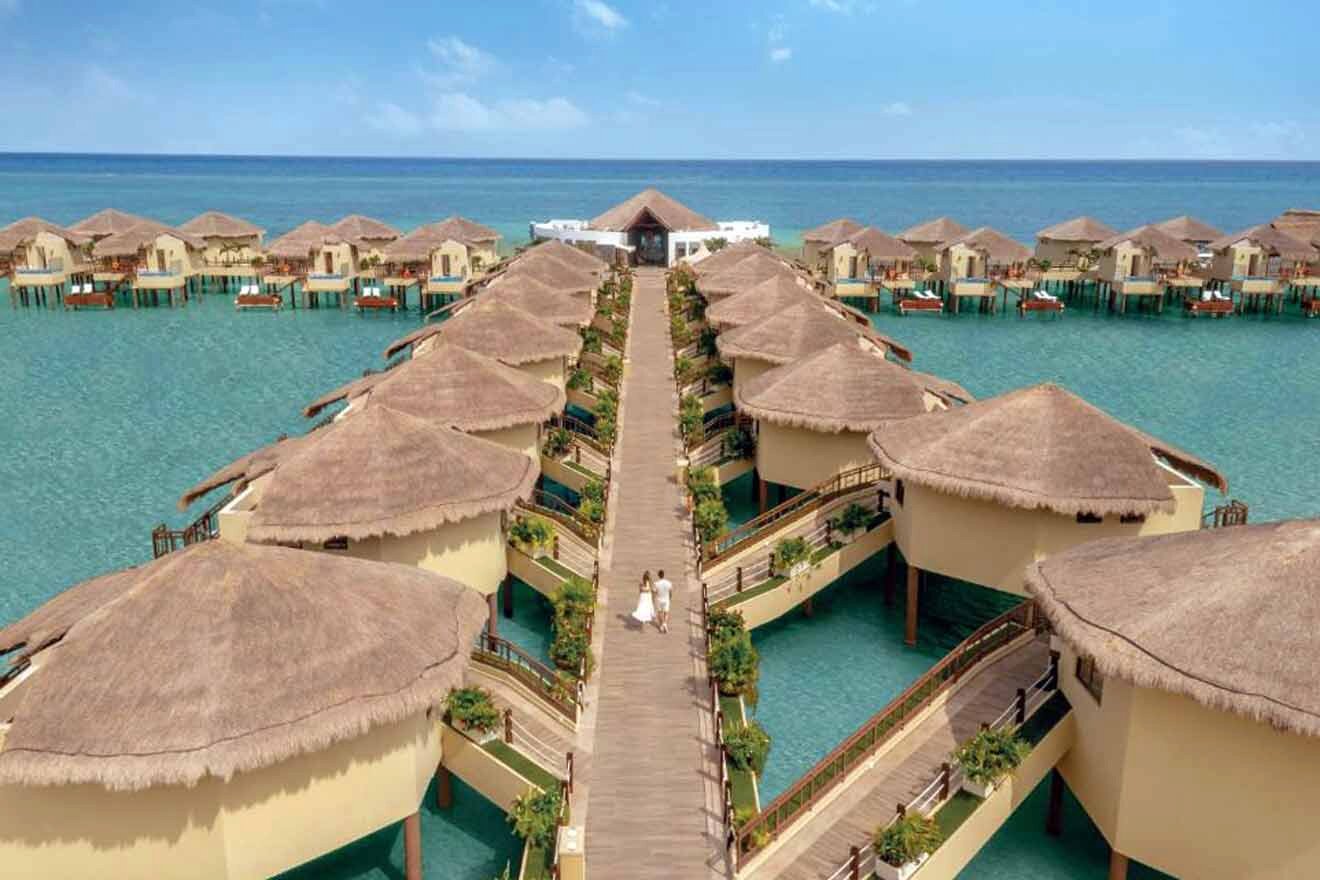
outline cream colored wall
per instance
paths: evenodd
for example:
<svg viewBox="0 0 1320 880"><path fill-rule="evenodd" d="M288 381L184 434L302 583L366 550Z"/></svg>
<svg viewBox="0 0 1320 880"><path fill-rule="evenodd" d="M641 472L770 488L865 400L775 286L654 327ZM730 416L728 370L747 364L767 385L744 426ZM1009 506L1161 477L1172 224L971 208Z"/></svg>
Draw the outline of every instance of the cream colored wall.
<svg viewBox="0 0 1320 880"><path fill-rule="evenodd" d="M91 261L90 252L72 246L62 237L43 230L37 233L32 242L24 248L17 265L25 268L36 269L45 267L49 268L57 261L61 262L63 267L62 271L67 272L89 264ZM44 265L40 257L43 251L45 256Z"/></svg>
<svg viewBox="0 0 1320 880"><path fill-rule="evenodd" d="M808 266L814 270L819 266L821 259L821 255L826 249L818 242L804 242L802 250L803 261Z"/></svg>
<svg viewBox="0 0 1320 880"><path fill-rule="evenodd" d="M334 273L339 273L342 267L347 263L349 275L356 274L358 270L358 252L355 247L347 243L339 243L332 245L324 245L315 251L310 271L314 274L325 273L325 253L331 254L333 259Z"/></svg>
<svg viewBox="0 0 1320 880"><path fill-rule="evenodd" d="M148 244L146 256L149 269L155 271L170 271L176 264L180 266L184 275L193 275L202 267L204 251L194 248L172 235L160 235L152 243ZM165 262L162 264L159 258L160 251L164 252Z"/></svg>
<svg viewBox="0 0 1320 880"><path fill-rule="evenodd" d="M553 384L562 390L566 390L566 358L553 358L548 360L519 365L517 369L533 377Z"/></svg>
<svg viewBox="0 0 1320 880"><path fill-rule="evenodd" d="M1103 522L1090 524L1077 523L1075 518L1043 510L1013 508L978 499L959 497L906 483L904 504L893 503L898 545L909 563L930 571L1023 596L1023 574L1027 564L1073 545L1103 537L1161 534L1198 529L1205 490L1170 473L1176 505L1174 513L1149 515L1142 523L1122 523L1117 515L1105 517Z"/></svg>
<svg viewBox="0 0 1320 880"><path fill-rule="evenodd" d="M1038 240L1035 249L1034 254L1037 260L1049 260L1053 267L1076 264L1078 257L1073 251L1087 252L1095 246L1093 242L1050 240Z"/></svg>
<svg viewBox="0 0 1320 880"><path fill-rule="evenodd" d="M1259 265L1257 274L1264 274L1268 265L1268 259L1263 249L1246 241L1215 252L1212 264L1212 277L1219 280L1226 280L1249 275L1251 257L1256 256Z"/></svg>
<svg viewBox="0 0 1320 880"><path fill-rule="evenodd" d="M760 375L776 366L767 362L749 358L733 358L732 368L734 372L733 385L735 400L738 391L743 385L753 380Z"/></svg>
<svg viewBox="0 0 1320 880"><path fill-rule="evenodd" d="M431 277L438 277L444 275L466 278L471 276L467 246L455 241L445 241L441 246L432 252L431 259ZM444 257L448 256L450 261L450 270L447 274L443 270Z"/></svg>
<svg viewBox="0 0 1320 880"><path fill-rule="evenodd" d="M488 799L506 811L510 809L515 799L529 790L538 787L462 734L447 725L443 729L443 741L445 764L449 770Z"/></svg>
<svg viewBox="0 0 1320 880"><path fill-rule="evenodd" d="M203 254L204 261L213 264L231 264L240 265L250 263L251 259L261 253L261 236L255 235L231 238L209 237L204 240L206 244ZM241 249L237 251L224 249L228 245L237 245Z"/></svg>
<svg viewBox="0 0 1320 880"><path fill-rule="evenodd" d="M1076 725L1076 737L1072 748L1060 763L1059 768L1069 786L1104 837L1112 843L1116 839L1119 806L1122 792L1123 772L1127 752L1133 689L1123 681L1105 680L1102 704L1098 702L1075 677L1076 655L1065 643L1060 648L1060 687L1072 707Z"/></svg>
<svg viewBox="0 0 1320 880"><path fill-rule="evenodd" d="M395 724L378 727L359 737L255 771L237 775L228 782L210 778L193 787L163 786L136 792L113 792L95 785L47 787L0 786L0 873L13 877L70 878L229 878L258 880L311 860L416 812L442 752L437 724L419 715Z"/></svg>
<svg viewBox="0 0 1320 880"><path fill-rule="evenodd" d="M873 463L874 458L868 446L866 433L847 431L836 433L817 432L802 428L781 426L762 420L758 424L756 466L762 478L771 482L807 490L843 471Z"/></svg>
<svg viewBox="0 0 1320 880"><path fill-rule="evenodd" d="M391 535L349 542L348 556L412 565L450 577L486 595L494 594L507 573L506 542L501 525L502 513L492 512L481 516L404 536Z"/></svg>
<svg viewBox="0 0 1320 880"><path fill-rule="evenodd" d="M540 456L541 425L537 423L513 426L502 430L479 432L469 432L474 435L526 454L536 462L539 468Z"/></svg>
<svg viewBox="0 0 1320 880"><path fill-rule="evenodd" d="M833 281L863 277L867 272L867 267L862 254L852 244L845 242L834 247L830 253L827 274L828 279ZM853 272L851 263L854 257L857 261L856 272Z"/></svg>
<svg viewBox="0 0 1320 880"><path fill-rule="evenodd" d="M469 249L469 262L474 258L479 258L479 265L474 266L473 275L482 274L499 260L498 242L487 245L475 246Z"/></svg>
<svg viewBox="0 0 1320 880"><path fill-rule="evenodd" d="M987 273L982 256L976 251L959 244L948 248L941 252L939 260L941 275L945 280L954 280L971 277L982 277Z"/></svg>

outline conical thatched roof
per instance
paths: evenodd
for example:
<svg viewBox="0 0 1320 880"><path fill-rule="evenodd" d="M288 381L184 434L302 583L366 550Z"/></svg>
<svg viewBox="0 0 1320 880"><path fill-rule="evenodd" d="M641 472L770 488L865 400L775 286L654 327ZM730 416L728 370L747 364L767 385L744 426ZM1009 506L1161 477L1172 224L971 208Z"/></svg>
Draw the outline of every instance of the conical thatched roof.
<svg viewBox="0 0 1320 880"><path fill-rule="evenodd" d="M1155 224L1159 229L1187 243L1198 242L1209 242L1219 238L1223 235L1222 231L1190 216L1183 215Z"/></svg>
<svg viewBox="0 0 1320 880"><path fill-rule="evenodd" d="M387 407L395 411L441 423L463 431L495 431L519 425L543 423L564 410L565 393L555 385L539 380L484 355L451 345L441 344L391 370L363 377L323 396L303 410L305 416L312 417L336 401L359 399L365 395L367 405Z"/></svg>
<svg viewBox="0 0 1320 880"><path fill-rule="evenodd" d="M499 277L503 278L518 277L531 277L551 287L567 291L594 291L600 284L599 274L570 264L550 254L537 255L535 250L512 261Z"/></svg>
<svg viewBox="0 0 1320 880"><path fill-rule="evenodd" d="M1119 421L1057 385L1043 384L879 428L869 438L873 454L897 477L944 493L1028 509L1043 508L1062 514L1146 514L1172 511L1175 501L1166 476L1152 456L1158 456L1176 468L1227 490L1227 481L1208 464Z"/></svg>
<svg viewBox="0 0 1320 880"><path fill-rule="evenodd" d="M968 230L947 216L943 216L911 227L898 234L898 238L910 244L941 245L967 234Z"/></svg>
<svg viewBox="0 0 1320 880"><path fill-rule="evenodd" d="M178 508L183 511L196 500L216 489L232 484L234 493L241 492L251 482L274 469L278 463L305 445L319 439L321 428L302 435L279 439L239 458L215 472L183 493L178 502Z"/></svg>
<svg viewBox="0 0 1320 880"><path fill-rule="evenodd" d="M436 233L433 227L421 226L390 242L381 249L383 259L388 262L421 262L429 260L432 253L447 241L456 239Z"/></svg>
<svg viewBox="0 0 1320 880"><path fill-rule="evenodd" d="M612 231L626 231L648 214L657 222L670 231L718 230L719 225L654 188L647 188L589 221L590 229Z"/></svg>
<svg viewBox="0 0 1320 880"><path fill-rule="evenodd" d="M135 255L143 248L152 244L159 236L166 235L173 237L196 249L205 248L205 239L150 220L144 220L123 231L99 239L92 248L95 257L114 257Z"/></svg>
<svg viewBox="0 0 1320 880"><path fill-rule="evenodd" d="M871 340L881 347L886 347L883 337L873 333L823 303L803 302L751 323L720 334L716 340L719 352L724 359L743 358L779 365L786 364L839 342L854 342L863 338Z"/></svg>
<svg viewBox="0 0 1320 880"><path fill-rule="evenodd" d="M864 228L861 224L849 218L840 218L803 232L802 241L827 245L833 245Z"/></svg>
<svg viewBox="0 0 1320 880"><path fill-rule="evenodd" d="M383 356L388 360L404 349L413 347L420 343L437 335L443 326L442 322L428 323L392 342L385 350Z"/></svg>
<svg viewBox="0 0 1320 880"><path fill-rule="evenodd" d="M44 232L57 236L75 246L83 246L91 241L91 236L64 228L38 217L26 217L0 229L0 253L8 253L34 240L39 233Z"/></svg>
<svg viewBox="0 0 1320 880"><path fill-rule="evenodd" d="M606 272L609 268L609 263L602 259L579 248L557 239L551 239L537 244L523 253L526 257L537 253L547 256L552 256L561 261L580 269L597 273Z"/></svg>
<svg viewBox="0 0 1320 880"><path fill-rule="evenodd" d="M0 633L0 647L61 639L43 651L0 747L0 783L30 785L95 784L118 790L194 784L209 776L224 779L327 747L442 704L450 688L461 684L470 650L488 612L482 597L459 583L416 567L360 560L286 548L243 545L217 540L194 545L142 566L79 584Z"/></svg>
<svg viewBox="0 0 1320 880"><path fill-rule="evenodd" d="M329 227L317 221L309 220L266 245L264 249L267 255L278 258L293 259L307 258L311 251L324 245L341 243L347 241L346 237L339 234Z"/></svg>
<svg viewBox="0 0 1320 880"><path fill-rule="evenodd" d="M181 231L203 238L233 238L257 236L263 235L265 230L247 221L216 211L207 211L179 226Z"/></svg>
<svg viewBox="0 0 1320 880"><path fill-rule="evenodd" d="M432 335L437 335L449 343L493 357L510 366L519 366L557 358L575 357L581 350L582 338L579 334L493 297L481 297L444 322L424 328L392 344L386 351L387 358L408 345L413 345Z"/></svg>
<svg viewBox="0 0 1320 880"><path fill-rule="evenodd" d="M147 218L114 209L105 209L75 223L68 227L71 231L98 239L126 231L134 226L147 220Z"/></svg>
<svg viewBox="0 0 1320 880"><path fill-rule="evenodd" d="M330 229L344 238L354 242L371 241L385 241L397 239L401 234L398 230L376 219L357 214L351 214L331 225Z"/></svg>
<svg viewBox="0 0 1320 880"><path fill-rule="evenodd" d="M525 454L430 421L377 405L368 405L323 430L320 438L282 460L274 470L251 517L247 539L257 542L322 541L341 536L356 540L385 535L403 536L497 511L510 509L516 501L529 497L538 477L538 466Z"/></svg>
<svg viewBox="0 0 1320 880"><path fill-rule="evenodd" d="M868 226L853 233L842 240L859 250L867 253L870 261L880 263L910 260L917 256L916 250L900 239L890 236L877 228Z"/></svg>
<svg viewBox="0 0 1320 880"><path fill-rule="evenodd" d="M467 244L492 244L499 240L500 235L496 230L460 216L453 215L426 228L442 239L450 239Z"/></svg>
<svg viewBox="0 0 1320 880"><path fill-rule="evenodd" d="M704 277L728 269L752 255L762 258L768 258L783 263L785 262L771 251L752 241L743 241L730 244L718 251L707 255L698 260L690 261L690 266L698 277Z"/></svg>
<svg viewBox="0 0 1320 880"><path fill-rule="evenodd" d="M766 256L752 255L721 271L698 276L697 288L702 295L712 302L716 299L735 295L769 279L779 277L791 281L801 277L794 269L776 258Z"/></svg>
<svg viewBox="0 0 1320 880"><path fill-rule="evenodd" d="M972 249L984 255L990 263L1003 265L1026 262L1033 255L1030 249L991 227L980 227L973 231L949 241L943 246L947 249L959 245Z"/></svg>
<svg viewBox="0 0 1320 880"><path fill-rule="evenodd" d="M1195 247L1156 226L1147 225L1118 234L1096 244L1100 251L1107 251L1124 243L1129 243L1150 252L1164 261L1173 261L1190 260L1196 258L1197 252Z"/></svg>
<svg viewBox="0 0 1320 880"><path fill-rule="evenodd" d="M1061 638L1094 661L1104 675L1187 697L1210 708L1230 712L1301 735L1320 736L1320 556L1320 519L1203 530L1152 537L1101 539L1058 552L1028 568L1025 584Z"/></svg>
<svg viewBox="0 0 1320 880"><path fill-rule="evenodd" d="M571 291L547 284L533 275L508 276L502 275L484 289L474 302L497 301L507 304L562 327L584 327L591 322L595 311L589 291L579 289ZM458 315L471 305L459 306Z"/></svg>
<svg viewBox="0 0 1320 880"><path fill-rule="evenodd" d="M849 341L839 342L797 360L770 370L735 389L735 404L740 412L775 424L828 433L870 431L887 421L925 414L924 387L917 374L887 360L884 354L859 338Z"/></svg>
<svg viewBox="0 0 1320 880"><path fill-rule="evenodd" d="M1097 243L1117 234L1117 230L1089 216L1081 216L1052 226L1037 232L1037 239L1041 241L1051 241Z"/></svg>
<svg viewBox="0 0 1320 880"><path fill-rule="evenodd" d="M1297 240L1307 242L1320 247L1320 211L1304 209L1289 209L1274 219L1270 225Z"/></svg>
<svg viewBox="0 0 1320 880"><path fill-rule="evenodd" d="M1209 246L1212 251L1223 251L1244 240L1264 249L1268 253L1290 261L1308 262L1319 256L1315 247L1308 242L1300 241L1268 224L1261 224L1234 234L1224 236L1212 242Z"/></svg>
<svg viewBox="0 0 1320 880"><path fill-rule="evenodd" d="M802 301L816 299L814 291L791 276L778 274L753 285L741 292L715 302L706 310L706 320L709 325L718 329L727 329L741 326L761 319Z"/></svg>

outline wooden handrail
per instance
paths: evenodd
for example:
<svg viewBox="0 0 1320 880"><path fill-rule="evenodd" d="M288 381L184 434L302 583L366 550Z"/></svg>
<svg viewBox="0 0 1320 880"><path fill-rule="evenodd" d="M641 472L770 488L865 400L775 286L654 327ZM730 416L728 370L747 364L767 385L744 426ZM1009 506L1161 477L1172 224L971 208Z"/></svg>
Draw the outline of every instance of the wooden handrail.
<svg viewBox="0 0 1320 880"><path fill-rule="evenodd" d="M738 834L738 855L740 859L761 849L754 842L757 837L777 836L844 780L848 773L881 748L905 722L915 716L986 657L1021 634L1031 631L1036 617L1033 604L1029 599L981 626L923 675L816 764L805 775L775 798L757 817L745 824Z"/></svg>
<svg viewBox="0 0 1320 880"><path fill-rule="evenodd" d="M519 503L532 513L545 517L566 528L575 535L593 547L599 547L600 530L578 518L576 510L558 497L538 489L533 491L532 500Z"/></svg>
<svg viewBox="0 0 1320 880"><path fill-rule="evenodd" d="M218 537L219 533L218 513L233 499L233 494L227 494L209 507L191 523L182 529L171 529L164 523L158 524L152 531L153 558L158 558L183 547Z"/></svg>
<svg viewBox="0 0 1320 880"><path fill-rule="evenodd" d="M524 684L561 714L570 720L576 722L578 704L576 688L561 688L557 673L508 640L485 633L478 636L472 652L473 660L509 673Z"/></svg>

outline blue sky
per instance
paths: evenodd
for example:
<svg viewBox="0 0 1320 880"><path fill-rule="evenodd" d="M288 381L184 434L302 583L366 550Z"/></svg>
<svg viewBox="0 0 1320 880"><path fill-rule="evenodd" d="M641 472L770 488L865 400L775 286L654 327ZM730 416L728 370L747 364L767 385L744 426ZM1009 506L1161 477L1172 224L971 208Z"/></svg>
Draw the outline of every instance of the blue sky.
<svg viewBox="0 0 1320 880"><path fill-rule="evenodd" d="M755 3L601 0L349 3L332 0L71 3L48 0L0 0L0 42L7 48L0 76L6 122L0 129L0 150L357 155L692 158L1320 158L1320 77L1310 50L1320 33L1314 0L1239 0L986 3L969 0L761 0Z"/></svg>

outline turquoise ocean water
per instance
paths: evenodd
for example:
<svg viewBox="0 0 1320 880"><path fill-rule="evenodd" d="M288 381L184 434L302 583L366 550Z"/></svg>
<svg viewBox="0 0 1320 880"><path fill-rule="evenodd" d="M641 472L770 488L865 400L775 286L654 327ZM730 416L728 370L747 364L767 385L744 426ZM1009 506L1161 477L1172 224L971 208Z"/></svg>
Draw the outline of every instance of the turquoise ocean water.
<svg viewBox="0 0 1320 880"><path fill-rule="evenodd" d="M177 224L206 209L223 210L264 225L270 238L305 220L363 213L405 228L456 213L493 225L513 244L526 238L528 221L553 217L589 217L646 185L657 185L713 218L767 220L780 241L792 241L801 230L844 214L892 231L944 213L970 226L991 224L1027 243L1045 225L1085 212L1121 228L1186 212L1228 230L1265 221L1288 207L1320 207L1320 163L979 162L622 162L124 157L0 155L0 225L33 213L65 224L109 205ZM281 433L304 428L299 408L325 390L380 364L383 345L416 325L417 314L360 316L335 310L236 315L225 296L180 308L73 313L0 308L0 346L7 369L0 390L5 456L0 459L0 547L6 568L0 591L0 623L12 621L61 589L94 574L149 559L151 525L188 521L174 506L179 492L218 467ZM1320 324L1295 315L1190 321L1175 315L1113 317L1072 310L1061 320L876 315L875 323L913 347L918 368L944 374L982 396L1044 379L1059 381L1116 414L1216 462L1257 519L1314 514L1320 477L1310 465L1320 424ZM501 852L516 852L499 817L429 815L428 853L455 853L447 876L483 880ZM525 603L528 640L542 630L533 605ZM369 876L345 858L332 876ZM463 841L494 841L489 852Z"/></svg>

